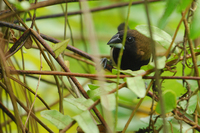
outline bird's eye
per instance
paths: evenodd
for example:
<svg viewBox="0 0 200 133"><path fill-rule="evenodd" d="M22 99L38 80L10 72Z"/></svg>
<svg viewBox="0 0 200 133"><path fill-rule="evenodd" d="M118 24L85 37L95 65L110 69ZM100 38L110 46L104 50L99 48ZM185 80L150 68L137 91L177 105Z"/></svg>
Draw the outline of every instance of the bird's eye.
<svg viewBox="0 0 200 133"><path fill-rule="evenodd" d="M132 43L134 40L134 38L132 37L127 37L127 39L126 39L128 43Z"/></svg>

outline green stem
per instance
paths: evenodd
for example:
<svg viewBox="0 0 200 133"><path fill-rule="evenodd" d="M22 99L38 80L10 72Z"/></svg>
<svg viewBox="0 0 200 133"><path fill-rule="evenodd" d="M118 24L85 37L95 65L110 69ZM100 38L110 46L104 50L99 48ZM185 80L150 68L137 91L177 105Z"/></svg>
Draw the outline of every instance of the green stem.
<svg viewBox="0 0 200 133"><path fill-rule="evenodd" d="M118 89L120 88L118 88L120 76L120 70L119 72L121 65L121 61L123 53L123 46L120 50L119 57L118 56L118 61L117 70L118 68L117 77L117 85L116 89L117 87L116 92L116 106L115 121L115 130L116 130L118 118ZM128 8L127 19L126 17L124 32L123 39L122 43L124 47L126 39L127 33L127 29L130 12L130 8L132 3L132 0L130 0Z"/></svg>

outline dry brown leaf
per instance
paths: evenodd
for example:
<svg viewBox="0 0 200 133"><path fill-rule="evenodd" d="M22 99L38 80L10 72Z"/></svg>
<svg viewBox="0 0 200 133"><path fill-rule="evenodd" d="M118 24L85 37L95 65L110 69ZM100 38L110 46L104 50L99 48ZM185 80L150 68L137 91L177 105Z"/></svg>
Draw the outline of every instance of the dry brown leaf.
<svg viewBox="0 0 200 133"><path fill-rule="evenodd" d="M24 44L25 48L28 49L32 48L33 41L32 40L30 36L28 37L27 38Z"/></svg>

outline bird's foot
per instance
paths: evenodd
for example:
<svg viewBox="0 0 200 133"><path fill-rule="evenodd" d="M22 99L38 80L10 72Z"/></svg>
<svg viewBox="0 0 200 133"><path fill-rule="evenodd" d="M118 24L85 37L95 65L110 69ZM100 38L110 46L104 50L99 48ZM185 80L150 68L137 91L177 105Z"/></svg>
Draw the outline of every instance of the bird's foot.
<svg viewBox="0 0 200 133"><path fill-rule="evenodd" d="M109 60L106 58L102 58L100 62L100 64L103 68L104 69L109 69L107 70L112 71L112 67L113 68L111 60Z"/></svg>

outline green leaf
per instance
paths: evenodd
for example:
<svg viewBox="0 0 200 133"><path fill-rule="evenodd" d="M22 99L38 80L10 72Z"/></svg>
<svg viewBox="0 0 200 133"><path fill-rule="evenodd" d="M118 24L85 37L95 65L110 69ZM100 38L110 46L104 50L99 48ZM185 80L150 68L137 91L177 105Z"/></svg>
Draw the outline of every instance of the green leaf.
<svg viewBox="0 0 200 133"><path fill-rule="evenodd" d="M157 129L162 126L163 126L163 118L159 117L161 118L157 118L159 116L157 115L152 115L152 120L155 121L155 119L157 119L155 125L153 126L158 127L155 129ZM140 122L141 121L149 125L150 120L150 116L144 118L140 118ZM165 120L169 122L173 122L171 121L175 118L173 117L166 117Z"/></svg>
<svg viewBox="0 0 200 133"><path fill-rule="evenodd" d="M85 133L99 133L99 131L97 125L96 126L92 118L91 117L90 112L88 110L81 113L82 114L73 117L73 118L78 124Z"/></svg>
<svg viewBox="0 0 200 133"><path fill-rule="evenodd" d="M187 102L186 100L179 102L180 106L185 110L186 108L186 106L187 108L186 112L188 114L193 114L196 108L198 100L197 99L197 95L192 96L189 100L188 107L187 107Z"/></svg>
<svg viewBox="0 0 200 133"><path fill-rule="evenodd" d="M82 97L83 98L64 98L64 100L70 103L80 109L84 111L88 109L88 107L90 107L94 102L94 101L90 99L86 99Z"/></svg>
<svg viewBox="0 0 200 133"><path fill-rule="evenodd" d="M158 43L154 44L156 45L156 54L163 54L169 47L172 41L172 38L169 34L162 30L154 26L151 26L153 39ZM136 29L142 34L148 37L150 37L149 30L149 29L148 25L139 25L135 27L137 28ZM174 42L171 49L173 49L176 45ZM179 51L176 47L175 52L176 53L180 52Z"/></svg>
<svg viewBox="0 0 200 133"><path fill-rule="evenodd" d="M120 72L126 75L136 76L145 72L146 71L142 70L133 71L129 69L127 70L119 70ZM112 73L115 74L117 74L118 70L116 69L112 69Z"/></svg>
<svg viewBox="0 0 200 133"><path fill-rule="evenodd" d="M101 98L101 105L108 110L112 111L113 110L115 109L116 105L116 99L114 94L109 94L107 95L102 95Z"/></svg>
<svg viewBox="0 0 200 133"><path fill-rule="evenodd" d="M199 46L195 48L194 47L194 52L200 52L200 47Z"/></svg>
<svg viewBox="0 0 200 133"><path fill-rule="evenodd" d="M71 39L67 39L63 41L58 43L54 44L52 48L55 54L56 58L65 50L70 40Z"/></svg>
<svg viewBox="0 0 200 133"><path fill-rule="evenodd" d="M197 95L192 96L189 100L189 102L188 105L189 103L186 113L189 114L193 114L196 108L197 104Z"/></svg>
<svg viewBox="0 0 200 133"><path fill-rule="evenodd" d="M8 0L10 3L14 4L19 1L13 0Z"/></svg>
<svg viewBox="0 0 200 133"><path fill-rule="evenodd" d="M70 116L66 115L64 115L56 110L46 110L44 111L43 111L40 113L42 117L46 118L48 120L59 129L63 129L64 128L68 125L73 121Z"/></svg>
<svg viewBox="0 0 200 133"><path fill-rule="evenodd" d="M180 100L179 105L183 108L181 109L185 110L187 105L187 101L185 100L181 101Z"/></svg>
<svg viewBox="0 0 200 133"><path fill-rule="evenodd" d="M165 66L166 57L164 56L160 56L162 57L157 57L157 69L163 69ZM150 62L150 64L152 67L156 67L155 66L154 62Z"/></svg>
<svg viewBox="0 0 200 133"><path fill-rule="evenodd" d="M162 30L164 28L166 24L168 19L169 19L169 17L173 12L176 8L179 2L179 0L167 0L166 2L166 6L165 11L163 15L158 23L158 28L159 26Z"/></svg>
<svg viewBox="0 0 200 133"><path fill-rule="evenodd" d="M110 83L106 85L107 86L102 89L103 88L96 88L99 87L99 86L91 84L90 89L92 90L88 90L87 93L90 98L94 101L99 100L102 95L106 95L112 90L115 88L116 88L116 84L114 83L110 84L112 83ZM123 79L122 81L124 82Z"/></svg>
<svg viewBox="0 0 200 133"><path fill-rule="evenodd" d="M143 98L144 97L146 92L145 83L143 79L142 80L142 76L138 76L134 77L126 77L125 79L127 83L127 87L137 95L138 97Z"/></svg>
<svg viewBox="0 0 200 133"><path fill-rule="evenodd" d="M190 7L190 5L192 2L192 0L180 0L180 4L178 4L179 12L184 11L189 5Z"/></svg>
<svg viewBox="0 0 200 133"><path fill-rule="evenodd" d="M29 2L27 1L21 1L20 4L20 10L28 10L30 7L31 6Z"/></svg>
<svg viewBox="0 0 200 133"><path fill-rule="evenodd" d="M195 12L194 11L194 16L192 22L191 22L190 37L191 39L195 39L200 36L200 29L199 31L200 27L200 23L199 25L200 19L200 3L198 0L197 3L197 8Z"/></svg>
<svg viewBox="0 0 200 133"><path fill-rule="evenodd" d="M108 92L103 89L98 88L94 90L88 90L87 93L91 99L95 101L99 99L100 99L101 94L102 95L106 95Z"/></svg>
<svg viewBox="0 0 200 133"><path fill-rule="evenodd" d="M112 69L112 74L113 74L117 75L118 71L117 69Z"/></svg>
<svg viewBox="0 0 200 133"><path fill-rule="evenodd" d="M23 1L19 2L15 0L9 0L10 3L14 4L14 5L17 9L18 10L28 10L30 7L30 3L27 1Z"/></svg>
<svg viewBox="0 0 200 133"><path fill-rule="evenodd" d="M148 117L140 118L141 121L147 124L149 124L150 120L150 116L146 116ZM168 121L171 121L175 118L173 117L166 117L165 119ZM158 116L159 115L152 115L152 120L155 120ZM163 121L163 118L159 118L157 119ZM159 121L158 123L160 123ZM161 126L161 125L160 124L160 126Z"/></svg>
<svg viewBox="0 0 200 133"><path fill-rule="evenodd" d="M142 66L140 69L145 71L155 68L149 64ZM150 60L151 60L151 59L150 58Z"/></svg>
<svg viewBox="0 0 200 133"><path fill-rule="evenodd" d="M185 80L189 83L191 91L195 91L198 87L197 81L195 80ZM176 81L182 85L182 81L180 80L178 80Z"/></svg>
<svg viewBox="0 0 200 133"><path fill-rule="evenodd" d="M119 71L127 75L136 76L145 72L144 70L139 70L135 71L129 70L121 70Z"/></svg>
<svg viewBox="0 0 200 133"><path fill-rule="evenodd" d="M169 113L170 112L174 109L176 108L176 95L173 91L169 90L167 90L163 92L163 97L162 95L163 99L164 105L163 105L165 109L165 113ZM160 100L157 105L155 110L156 110L157 113L161 114L161 109Z"/></svg>
<svg viewBox="0 0 200 133"><path fill-rule="evenodd" d="M95 90L95 89L99 88L99 86L94 84L88 84L88 86L91 90Z"/></svg>

